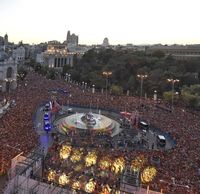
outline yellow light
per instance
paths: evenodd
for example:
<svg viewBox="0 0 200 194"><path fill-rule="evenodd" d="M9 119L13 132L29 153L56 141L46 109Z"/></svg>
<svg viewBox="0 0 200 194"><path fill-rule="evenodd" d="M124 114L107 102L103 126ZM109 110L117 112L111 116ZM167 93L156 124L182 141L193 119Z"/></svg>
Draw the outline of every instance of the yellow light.
<svg viewBox="0 0 200 194"><path fill-rule="evenodd" d="M75 190L80 190L81 185L80 182L81 181L74 181L72 185L72 188Z"/></svg>
<svg viewBox="0 0 200 194"><path fill-rule="evenodd" d="M120 191L118 190L113 193L115 194L120 194Z"/></svg>
<svg viewBox="0 0 200 194"><path fill-rule="evenodd" d="M110 194L111 193L111 189L108 184L106 186L105 184L102 188L102 192L101 190L100 194Z"/></svg>
<svg viewBox="0 0 200 194"><path fill-rule="evenodd" d="M145 168L141 174L141 179L142 183L146 183L151 182L156 175L157 173L157 171L155 167L148 167L146 168Z"/></svg>
<svg viewBox="0 0 200 194"><path fill-rule="evenodd" d="M64 185L68 184L70 180L69 177L70 176L67 176L64 172L59 178L59 180L58 181L60 185Z"/></svg>
<svg viewBox="0 0 200 194"><path fill-rule="evenodd" d="M143 167L146 162L146 158L142 155L139 156L137 156L133 161L132 159L131 165L131 169L135 171L139 170Z"/></svg>
<svg viewBox="0 0 200 194"><path fill-rule="evenodd" d="M74 153L72 154L70 160L74 163L75 163L81 160L81 158L83 154L82 150L78 149L74 149L72 152Z"/></svg>
<svg viewBox="0 0 200 194"><path fill-rule="evenodd" d="M63 145L61 149L60 150L60 158L63 159L67 159L69 156L71 152L71 148L72 149L70 145Z"/></svg>
<svg viewBox="0 0 200 194"><path fill-rule="evenodd" d="M116 159L113 164L111 169L114 173L118 174L116 173L121 173L125 167L125 159L122 157L120 157Z"/></svg>
<svg viewBox="0 0 200 194"><path fill-rule="evenodd" d="M85 190L87 193L91 193L95 190L96 184L96 182L91 179L90 179L88 183L87 182L85 186Z"/></svg>
<svg viewBox="0 0 200 194"><path fill-rule="evenodd" d="M111 162L112 162L110 158L108 156L104 156L101 160L100 158L99 165L99 166L102 170L106 170L109 169L110 165L111 167Z"/></svg>
<svg viewBox="0 0 200 194"><path fill-rule="evenodd" d="M85 162L87 167L89 167L96 164L97 156L95 151L91 151L93 152L89 152L85 158Z"/></svg>
<svg viewBox="0 0 200 194"><path fill-rule="evenodd" d="M54 170L50 170L48 176L48 181L54 181L56 176L56 171Z"/></svg>

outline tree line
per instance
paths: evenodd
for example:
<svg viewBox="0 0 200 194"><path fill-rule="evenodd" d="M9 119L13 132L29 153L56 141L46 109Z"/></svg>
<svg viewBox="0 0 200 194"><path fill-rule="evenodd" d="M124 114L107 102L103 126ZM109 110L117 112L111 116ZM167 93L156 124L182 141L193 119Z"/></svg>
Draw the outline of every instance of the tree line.
<svg viewBox="0 0 200 194"><path fill-rule="evenodd" d="M118 95L129 92L130 95L140 95L140 89L141 79L136 75L148 75L143 81L143 96L146 92L147 97L152 97L155 90L160 98L164 97L167 101L171 98L172 92L172 84L166 81L169 79L176 79L180 80L179 82L174 84L174 92L179 95L175 97L175 102L177 97L180 101L181 100L191 107L200 107L200 98L199 100L200 89L199 85L200 81L200 59L176 60L172 55L167 56L161 51L156 51L150 55L142 51L103 49L91 49L80 58L75 54L72 67L65 65L63 68L62 72L37 64L32 61L29 65L36 71L50 79L54 79L59 76L64 77L66 73L71 74L71 79L81 83L82 82L86 82L87 84L92 86L94 84L96 89L106 88L106 82L107 80L109 90L114 94ZM113 73L107 79L102 73L108 71Z"/></svg>

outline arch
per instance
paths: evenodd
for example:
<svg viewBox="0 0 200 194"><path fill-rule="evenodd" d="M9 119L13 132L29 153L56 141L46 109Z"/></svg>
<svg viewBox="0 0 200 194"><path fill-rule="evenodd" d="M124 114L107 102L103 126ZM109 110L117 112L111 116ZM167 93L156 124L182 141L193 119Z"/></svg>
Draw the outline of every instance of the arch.
<svg viewBox="0 0 200 194"><path fill-rule="evenodd" d="M8 78L12 78L13 71L12 67L8 67L7 69L6 76Z"/></svg>

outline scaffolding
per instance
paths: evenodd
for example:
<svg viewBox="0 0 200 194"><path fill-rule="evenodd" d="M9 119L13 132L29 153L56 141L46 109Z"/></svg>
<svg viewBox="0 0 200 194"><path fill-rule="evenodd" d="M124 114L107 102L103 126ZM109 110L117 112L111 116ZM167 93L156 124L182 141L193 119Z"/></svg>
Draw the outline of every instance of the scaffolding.
<svg viewBox="0 0 200 194"><path fill-rule="evenodd" d="M137 193L138 190L139 192L140 186L140 171L138 170L139 171L134 171L129 168L131 167L126 167L120 178L120 192L127 194L130 194Z"/></svg>
<svg viewBox="0 0 200 194"><path fill-rule="evenodd" d="M4 191L4 194L71 194L74 192L73 191L67 188L63 188L58 185L54 184L50 184L45 180L43 178L43 171L45 154L43 150L40 147L30 153L22 162L18 162L15 167L9 170L8 175L9 180L7 186Z"/></svg>

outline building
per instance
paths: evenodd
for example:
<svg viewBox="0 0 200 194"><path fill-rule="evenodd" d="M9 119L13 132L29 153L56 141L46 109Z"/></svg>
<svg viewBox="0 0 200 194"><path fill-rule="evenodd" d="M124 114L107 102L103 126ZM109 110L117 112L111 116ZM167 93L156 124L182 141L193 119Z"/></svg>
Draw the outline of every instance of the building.
<svg viewBox="0 0 200 194"><path fill-rule="evenodd" d="M0 46L8 45L8 35L6 33L4 37L0 36Z"/></svg>
<svg viewBox="0 0 200 194"><path fill-rule="evenodd" d="M164 52L166 56L169 55L170 55L177 59L181 60L185 60L195 58L200 58L200 45L169 45L171 46L165 45L152 45L154 46L150 46L146 47L146 52L147 54L151 54L159 50Z"/></svg>
<svg viewBox="0 0 200 194"><path fill-rule="evenodd" d="M8 55L5 51L0 51L0 91L4 92L8 92L12 90L16 89L17 85L17 64L16 64L14 59Z"/></svg>
<svg viewBox="0 0 200 194"><path fill-rule="evenodd" d="M9 41L8 43L8 36L9 35L5 34L4 39L4 45L8 45Z"/></svg>
<svg viewBox="0 0 200 194"><path fill-rule="evenodd" d="M13 50L13 57L17 65L23 65L25 61L25 49L21 44L20 46Z"/></svg>
<svg viewBox="0 0 200 194"><path fill-rule="evenodd" d="M36 56L36 62L42 64L40 65L44 65L44 52L40 53L39 52Z"/></svg>
<svg viewBox="0 0 200 194"><path fill-rule="evenodd" d="M56 68L54 69L62 70L63 66L66 65L73 66L73 57L75 53L68 52L67 46L58 42L59 41L50 41L48 44L47 49L41 56L43 55L43 64L46 65L51 68ZM40 60L42 61L41 57ZM39 62L38 60L37 62Z"/></svg>
<svg viewBox="0 0 200 194"><path fill-rule="evenodd" d="M70 34L70 31L68 31L67 34L66 42L68 47L71 47L78 46L78 36L73 33L74 34Z"/></svg>
<svg viewBox="0 0 200 194"><path fill-rule="evenodd" d="M109 46L109 42L108 38L104 38L102 46L104 47L108 47Z"/></svg>
<svg viewBox="0 0 200 194"><path fill-rule="evenodd" d="M0 46L3 46L4 44L4 39L1 35L0 37Z"/></svg>

